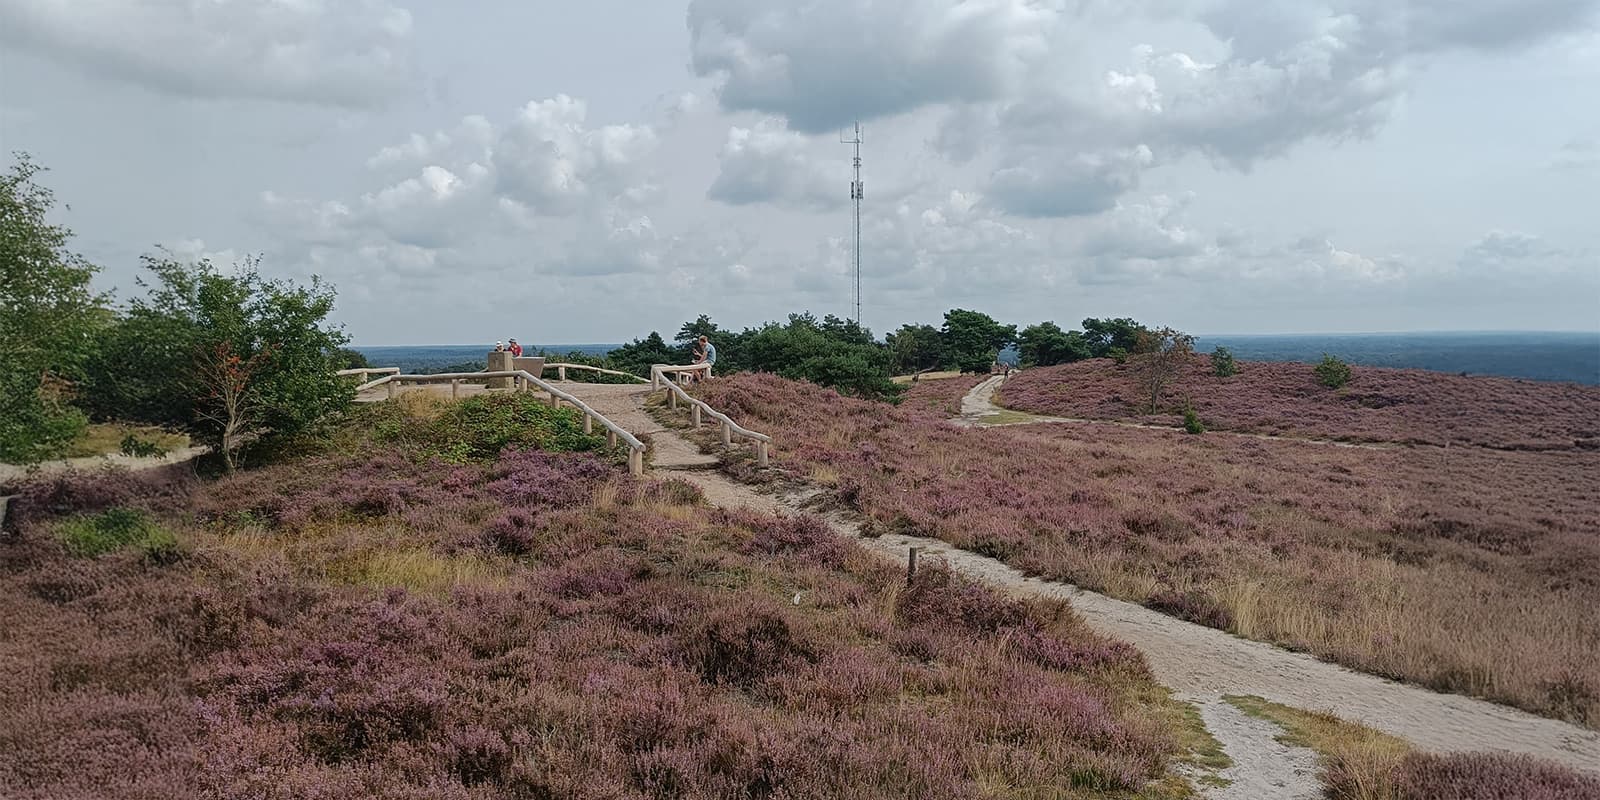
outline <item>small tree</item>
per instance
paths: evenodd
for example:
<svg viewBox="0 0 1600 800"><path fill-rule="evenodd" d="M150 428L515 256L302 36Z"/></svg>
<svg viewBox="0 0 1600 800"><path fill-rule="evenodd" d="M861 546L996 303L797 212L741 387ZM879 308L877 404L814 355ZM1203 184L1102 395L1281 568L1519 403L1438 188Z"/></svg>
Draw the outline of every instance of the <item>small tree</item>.
<svg viewBox="0 0 1600 800"><path fill-rule="evenodd" d="M1153 330L1146 330L1139 333L1136 350L1129 360L1134 366L1135 378L1143 397L1148 399L1148 413L1155 414L1164 391L1179 375L1182 365L1193 353L1194 337L1168 327Z"/></svg>
<svg viewBox="0 0 1600 800"><path fill-rule="evenodd" d="M215 440L214 444L222 454L226 470L231 473L236 469L237 453L245 438L258 432L261 421L261 400L256 381L257 375L271 358L271 349L265 349L245 359L235 354L231 342L224 340L203 348L196 359L195 380L202 393L196 408L196 415Z"/></svg>
<svg viewBox="0 0 1600 800"><path fill-rule="evenodd" d="M1322 360L1315 368L1315 374L1322 385L1335 389L1341 388L1349 382L1352 376L1352 371L1348 364L1337 358L1325 353Z"/></svg>
<svg viewBox="0 0 1600 800"><path fill-rule="evenodd" d="M944 351L942 339L938 329L928 324L907 324L886 336L886 345L892 356L892 371L898 374L912 373L939 367L944 363Z"/></svg>
<svg viewBox="0 0 1600 800"><path fill-rule="evenodd" d="M1083 320L1083 337L1090 350L1091 356L1096 358L1115 357L1118 350L1125 354L1137 350L1139 334L1149 331L1145 326L1130 318L1088 318Z"/></svg>
<svg viewBox="0 0 1600 800"><path fill-rule="evenodd" d="M1221 346L1217 346L1210 355L1210 361L1213 373L1217 377L1225 378L1235 376L1238 371L1234 356L1228 348Z"/></svg>

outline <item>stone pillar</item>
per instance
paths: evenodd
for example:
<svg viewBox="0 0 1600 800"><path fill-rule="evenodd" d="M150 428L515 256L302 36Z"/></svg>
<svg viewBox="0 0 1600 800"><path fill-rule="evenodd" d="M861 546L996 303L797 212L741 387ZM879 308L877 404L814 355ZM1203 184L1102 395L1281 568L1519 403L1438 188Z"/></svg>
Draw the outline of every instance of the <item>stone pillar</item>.
<svg viewBox="0 0 1600 800"><path fill-rule="evenodd" d="M490 351L488 355L487 367L489 372L512 371L512 354L507 351L496 352ZM512 387L512 379L508 377L502 378L492 378L487 380L487 386L491 389L508 389Z"/></svg>

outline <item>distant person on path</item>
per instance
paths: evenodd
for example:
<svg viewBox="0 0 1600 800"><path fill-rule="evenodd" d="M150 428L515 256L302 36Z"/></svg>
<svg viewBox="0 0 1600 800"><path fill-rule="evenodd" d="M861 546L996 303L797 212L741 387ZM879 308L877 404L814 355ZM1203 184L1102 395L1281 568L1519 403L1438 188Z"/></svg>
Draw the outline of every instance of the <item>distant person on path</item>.
<svg viewBox="0 0 1600 800"><path fill-rule="evenodd" d="M508 340L509 342L509 351L512 353L513 357L521 357L523 352L522 346L513 338Z"/></svg>

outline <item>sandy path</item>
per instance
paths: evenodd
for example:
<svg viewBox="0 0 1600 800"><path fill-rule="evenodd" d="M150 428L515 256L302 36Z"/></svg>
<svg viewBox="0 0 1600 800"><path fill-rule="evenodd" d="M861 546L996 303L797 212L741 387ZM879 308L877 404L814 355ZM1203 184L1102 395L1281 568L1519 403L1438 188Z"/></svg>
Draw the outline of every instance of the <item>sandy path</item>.
<svg viewBox="0 0 1600 800"><path fill-rule="evenodd" d="M89 471L113 467L135 470L149 469L187 461L208 452L208 448L199 444L169 452L161 456L137 457L117 453L43 462L30 466L0 464L0 485L34 476L57 474L72 471Z"/></svg>

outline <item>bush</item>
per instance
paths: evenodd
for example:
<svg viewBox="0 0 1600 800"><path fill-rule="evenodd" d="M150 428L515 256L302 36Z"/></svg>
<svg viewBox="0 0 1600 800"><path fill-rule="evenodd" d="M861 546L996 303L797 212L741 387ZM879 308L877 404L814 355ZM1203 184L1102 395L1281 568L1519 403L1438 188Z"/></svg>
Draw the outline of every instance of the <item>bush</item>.
<svg viewBox="0 0 1600 800"><path fill-rule="evenodd" d="M1183 414L1184 428L1189 434L1200 434L1204 433L1206 429L1196 413L1192 407L1186 407Z"/></svg>
<svg viewBox="0 0 1600 800"><path fill-rule="evenodd" d="M373 411L378 416L374 426L378 440L403 445L415 456L423 459L436 457L451 463L492 460L508 447L529 447L547 451L591 451L605 448L605 438L600 435L583 433L580 412L570 409L554 409L530 393L477 395L451 407L436 419L425 421L410 417L399 407L387 404Z"/></svg>
<svg viewBox="0 0 1600 800"><path fill-rule="evenodd" d="M1335 389L1341 388L1350 381L1352 373L1349 365L1336 357L1324 353L1322 361L1315 368L1315 374L1322 385Z"/></svg>
<svg viewBox="0 0 1600 800"><path fill-rule="evenodd" d="M57 524L55 533L72 555L83 557L92 557L116 551L131 545L138 545L147 552L168 552L177 550L177 542L172 533L162 528L141 511L118 507L93 515L70 518Z"/></svg>
<svg viewBox="0 0 1600 800"><path fill-rule="evenodd" d="M1402 800L1425 800L1429 798L1452 798L1462 800L1499 800L1504 797L1522 800L1577 800L1600 797L1600 779L1527 756L1496 753L1456 753L1444 755L1414 753L1406 757L1395 771L1396 796Z"/></svg>
<svg viewBox="0 0 1600 800"><path fill-rule="evenodd" d="M1129 355L1129 351L1122 347L1111 347L1106 352L1106 356L1112 359L1116 364L1121 365L1126 364Z"/></svg>
<svg viewBox="0 0 1600 800"><path fill-rule="evenodd" d="M142 440L132 433L128 433L121 442L119 449L122 454L134 457L158 457L166 455L167 450L155 443Z"/></svg>
<svg viewBox="0 0 1600 800"><path fill-rule="evenodd" d="M1210 361L1213 373L1216 377L1225 378L1235 376L1238 371L1236 361L1230 349L1218 345L1211 354Z"/></svg>

